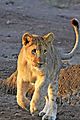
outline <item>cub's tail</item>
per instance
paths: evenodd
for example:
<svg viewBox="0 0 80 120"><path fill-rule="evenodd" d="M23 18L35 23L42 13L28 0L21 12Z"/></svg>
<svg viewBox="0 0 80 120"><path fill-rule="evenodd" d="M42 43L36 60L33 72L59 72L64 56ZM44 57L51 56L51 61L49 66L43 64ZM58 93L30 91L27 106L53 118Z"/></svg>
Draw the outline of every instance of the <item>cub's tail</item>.
<svg viewBox="0 0 80 120"><path fill-rule="evenodd" d="M80 43L80 34L79 25L79 21L75 18L74 17L71 21L71 24L73 28L75 36L75 44L72 50L71 51L71 52L63 54L61 54L61 58L62 60L66 60L72 58L77 50L78 47Z"/></svg>
<svg viewBox="0 0 80 120"><path fill-rule="evenodd" d="M17 90L17 69L11 76L6 79L2 80L0 80L0 90L6 93L12 94L15 95Z"/></svg>

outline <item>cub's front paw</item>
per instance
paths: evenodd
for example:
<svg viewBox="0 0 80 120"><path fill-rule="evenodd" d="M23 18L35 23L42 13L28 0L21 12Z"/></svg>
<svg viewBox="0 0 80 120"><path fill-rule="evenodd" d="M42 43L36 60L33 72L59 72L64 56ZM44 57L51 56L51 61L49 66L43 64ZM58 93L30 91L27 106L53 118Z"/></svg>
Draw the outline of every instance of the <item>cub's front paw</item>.
<svg viewBox="0 0 80 120"><path fill-rule="evenodd" d="M30 104L30 113L33 115L37 110L36 106L35 101L31 101Z"/></svg>
<svg viewBox="0 0 80 120"><path fill-rule="evenodd" d="M49 116L45 114L42 118L42 120L57 120L56 117L57 116Z"/></svg>
<svg viewBox="0 0 80 120"><path fill-rule="evenodd" d="M46 113L44 111L40 111L42 112L39 112L39 116L41 117L45 115Z"/></svg>

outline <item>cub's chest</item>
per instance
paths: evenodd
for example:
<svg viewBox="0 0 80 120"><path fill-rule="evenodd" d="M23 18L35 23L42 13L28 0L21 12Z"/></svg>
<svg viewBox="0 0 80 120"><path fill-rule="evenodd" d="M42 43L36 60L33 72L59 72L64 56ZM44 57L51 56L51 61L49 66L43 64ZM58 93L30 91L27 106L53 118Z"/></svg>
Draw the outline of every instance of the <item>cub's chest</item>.
<svg viewBox="0 0 80 120"><path fill-rule="evenodd" d="M35 83L37 79L42 78L41 76L45 76L43 72L34 70L34 71L31 72L31 77L30 82Z"/></svg>

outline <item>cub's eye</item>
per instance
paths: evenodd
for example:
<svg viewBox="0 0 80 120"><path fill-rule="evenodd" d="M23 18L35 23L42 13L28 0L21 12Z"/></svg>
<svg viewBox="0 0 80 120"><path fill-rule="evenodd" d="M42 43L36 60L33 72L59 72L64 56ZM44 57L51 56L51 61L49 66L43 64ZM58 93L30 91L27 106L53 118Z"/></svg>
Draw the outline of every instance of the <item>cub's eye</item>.
<svg viewBox="0 0 80 120"><path fill-rule="evenodd" d="M34 54L36 53L36 49L34 49L31 51L33 55Z"/></svg>
<svg viewBox="0 0 80 120"><path fill-rule="evenodd" d="M47 50L45 48L44 53L47 53Z"/></svg>

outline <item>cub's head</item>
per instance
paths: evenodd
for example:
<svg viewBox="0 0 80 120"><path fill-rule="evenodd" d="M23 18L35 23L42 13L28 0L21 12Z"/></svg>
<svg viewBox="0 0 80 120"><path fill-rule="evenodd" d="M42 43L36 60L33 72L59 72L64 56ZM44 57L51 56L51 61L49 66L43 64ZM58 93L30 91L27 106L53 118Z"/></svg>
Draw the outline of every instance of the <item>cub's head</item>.
<svg viewBox="0 0 80 120"><path fill-rule="evenodd" d="M41 36L36 35L27 33L25 33L22 38L23 50L24 57L28 64L35 67L39 68L39 69L44 67L46 63L47 56L47 52L49 48L50 43L53 41L54 37L53 33L48 33L47 35Z"/></svg>

